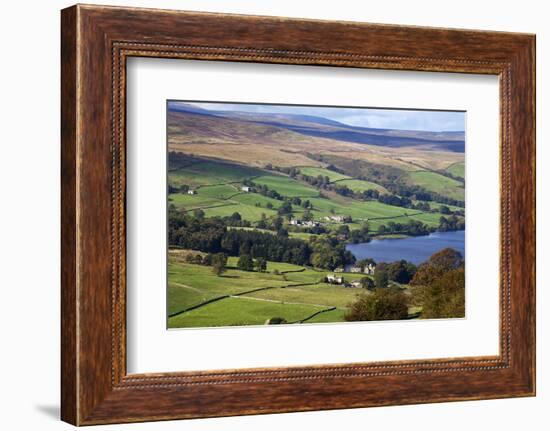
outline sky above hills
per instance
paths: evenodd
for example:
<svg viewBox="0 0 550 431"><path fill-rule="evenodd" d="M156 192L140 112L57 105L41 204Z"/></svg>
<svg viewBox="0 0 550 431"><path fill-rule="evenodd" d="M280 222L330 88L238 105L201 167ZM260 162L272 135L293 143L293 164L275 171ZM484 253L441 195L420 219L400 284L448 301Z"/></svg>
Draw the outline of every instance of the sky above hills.
<svg viewBox="0 0 550 431"><path fill-rule="evenodd" d="M255 104L233 103L222 103L186 102L196 107L208 110L270 114L308 115L322 117L348 125L372 128L406 130L431 131L435 132L444 131L465 131L465 111L439 111L395 109L355 108L312 106Z"/></svg>

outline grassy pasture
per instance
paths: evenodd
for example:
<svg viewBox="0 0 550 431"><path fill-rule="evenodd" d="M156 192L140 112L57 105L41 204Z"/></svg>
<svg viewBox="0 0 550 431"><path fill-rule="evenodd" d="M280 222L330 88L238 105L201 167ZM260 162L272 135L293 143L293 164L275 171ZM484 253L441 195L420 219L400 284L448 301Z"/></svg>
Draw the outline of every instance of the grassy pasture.
<svg viewBox="0 0 550 431"><path fill-rule="evenodd" d="M197 163L186 169L195 172L207 173L214 178L218 179L220 183L222 182L241 181L246 178L262 175L263 171L256 168L239 165L213 161L206 161Z"/></svg>
<svg viewBox="0 0 550 431"><path fill-rule="evenodd" d="M236 298L230 297L207 305L173 317L168 319L168 328L196 327L236 326L253 325L263 325L269 319L273 317L281 317L290 322L303 319L323 309L323 307L305 304L285 304L281 303L242 297Z"/></svg>
<svg viewBox="0 0 550 431"><path fill-rule="evenodd" d="M390 193L384 187L373 182L355 179L348 179L339 181L335 184L346 185L350 189L354 191L358 191L359 192L371 189L376 190L382 193Z"/></svg>
<svg viewBox="0 0 550 431"><path fill-rule="evenodd" d="M280 208L282 201L264 196L257 193L242 193L232 197L231 200L238 202L242 204L254 206L258 204L265 209L267 205L270 202L274 209Z"/></svg>
<svg viewBox="0 0 550 431"><path fill-rule="evenodd" d="M339 197L320 198L318 190L286 176L266 174L259 169L210 161L198 163L186 168L184 171L193 175L204 170L205 175L209 172L211 184L198 187L196 195L178 194L170 195L170 202L178 207L190 210L202 208L207 217L225 217L237 212L245 219L253 222L260 220L263 214L269 217L276 214L276 209L280 207L281 201L263 196L259 194L241 192L239 183L233 184L227 182L236 180L243 181L249 175L264 174L252 179L259 184L263 184L285 196L292 197L296 196L305 197L313 203L315 219L335 214L352 216L355 220L369 219L372 230L376 230L381 224L386 224L389 220L375 220L382 218L394 217L396 222L404 222L409 218L421 221L431 226L438 226L440 215L425 213L417 215L418 211L393 206L374 201L363 202ZM463 190L458 182L433 172L419 171L409 173L415 181L420 182L427 188L435 189L452 187L457 197L463 199ZM379 185L366 181L351 179L344 179L338 183L357 189L374 187L380 189ZM299 168L309 174L330 174L336 179L347 176L323 168L315 167ZM310 235L301 233L290 234L294 237L308 239ZM295 205L295 213L298 217L303 210ZM266 207L268 203L272 204L273 210ZM176 173L181 181L181 170ZM223 185L218 181L226 181ZM170 177L175 173L170 172Z"/></svg>
<svg viewBox="0 0 550 431"><path fill-rule="evenodd" d="M319 195L319 192L315 188L308 186L288 177L280 175L263 175L253 180L255 183L264 185L271 189L276 191L284 196L291 197L314 197Z"/></svg>
<svg viewBox="0 0 550 431"><path fill-rule="evenodd" d="M302 232L289 232L289 237L294 238L298 238L307 241L315 234L306 233ZM244 230L252 230L269 234L274 235L277 233L273 231L266 229L260 229L253 227L228 227L229 229Z"/></svg>
<svg viewBox="0 0 550 431"><path fill-rule="evenodd" d="M271 317L283 317L289 321L302 319L322 309L336 307L344 309L355 299L355 295L363 290L327 284L320 281L323 276L332 272L320 271L291 264L278 262L268 262L266 273L241 271L236 268L238 257L229 257L227 264L228 270L220 277L215 275L210 267L186 263L175 253L169 253L168 314L173 314L206 301L227 295L231 296L169 318L169 327L231 326L238 325L263 324ZM343 313L332 313L321 321L343 321ZM345 273L344 278L348 281L360 279L365 275ZM251 290L266 287L270 289L255 292L245 293ZM277 269L280 274L274 274Z"/></svg>
<svg viewBox="0 0 550 431"><path fill-rule="evenodd" d="M186 184L193 188L203 185L215 184L219 183L223 181L213 176L207 172L197 172L191 171L187 169L178 169L176 170L170 170L168 173L168 181L169 185L176 187Z"/></svg>
<svg viewBox="0 0 550 431"><path fill-rule="evenodd" d="M222 217L231 216L234 212L238 212L243 219L251 221L259 221L262 217L262 213L269 217L276 214L276 211L265 208L242 204L232 202L230 205L220 206L204 209L205 215L207 217Z"/></svg>
<svg viewBox="0 0 550 431"><path fill-rule="evenodd" d="M220 199L202 194L191 195L180 193L169 194L169 203L173 204L179 208L184 208L188 210L193 209L206 207L216 205L228 204L228 202L220 201Z"/></svg>
<svg viewBox="0 0 550 431"><path fill-rule="evenodd" d="M194 187L205 185L225 184L235 182L239 182L247 178L262 175L264 172L258 169L234 164L229 164L221 162L209 161L206 161L192 164L183 168L175 169L170 169L168 173L168 180L170 185L177 186L184 184Z"/></svg>
<svg viewBox="0 0 550 431"><path fill-rule="evenodd" d="M457 181L432 171L414 171L406 174L401 180L411 184L414 184L425 188L426 189L457 200L464 200L464 189L461 183Z"/></svg>
<svg viewBox="0 0 550 431"><path fill-rule="evenodd" d="M289 283L281 277L270 273L260 273L240 271L235 269L228 269L220 278L214 274L211 267L184 263L175 263L170 256L168 268L168 309L170 314L212 298L224 295L231 295L252 289L273 286L282 286Z"/></svg>
<svg viewBox="0 0 550 431"><path fill-rule="evenodd" d="M289 232L289 237L294 238L303 239L301 240L308 241L312 236L316 236L314 234L303 232Z"/></svg>
<svg viewBox="0 0 550 431"><path fill-rule="evenodd" d="M239 193L240 193L240 189L232 185L228 184L220 185L202 186L196 190L197 195L189 195L192 196L204 196L213 198L218 199L226 199Z"/></svg>
<svg viewBox="0 0 550 431"><path fill-rule="evenodd" d="M343 322L345 321L344 316L346 311L342 309L337 309L329 311L318 314L305 322L305 324L320 323L328 323Z"/></svg>
<svg viewBox="0 0 550 431"><path fill-rule="evenodd" d="M339 180L347 179L351 178L349 176L323 168L317 167L299 167L300 172L305 175L309 176L316 177L320 175L324 177L327 176L331 182Z"/></svg>
<svg viewBox="0 0 550 431"><path fill-rule="evenodd" d="M363 219L367 219L393 217L401 217L419 213L415 210L389 205L376 201L351 201L340 203L332 200L321 198L310 199L314 207L314 213L317 217L330 216L332 208L335 214L344 215L349 215L358 220ZM416 219L417 216L410 216L411 218Z"/></svg>
<svg viewBox="0 0 550 431"><path fill-rule="evenodd" d="M348 288L326 284L311 286L280 288L256 292L246 295L246 297L250 297L273 300L286 303L306 303L318 305L326 307L335 306L339 308L346 308L348 304L354 301L359 290L364 293L363 289Z"/></svg>
<svg viewBox="0 0 550 431"><path fill-rule="evenodd" d="M445 170L453 175L463 178L465 178L465 163L463 162L460 162L452 164L448 168Z"/></svg>

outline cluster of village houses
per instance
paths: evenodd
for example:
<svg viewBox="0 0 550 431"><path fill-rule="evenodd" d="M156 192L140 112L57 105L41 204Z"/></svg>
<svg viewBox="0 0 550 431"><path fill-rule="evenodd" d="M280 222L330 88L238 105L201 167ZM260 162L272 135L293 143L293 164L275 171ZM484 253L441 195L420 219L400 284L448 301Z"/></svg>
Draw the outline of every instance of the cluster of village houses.
<svg viewBox="0 0 550 431"><path fill-rule="evenodd" d="M351 216L347 215L332 215L323 217L323 220L328 222L347 223L353 222ZM304 221L296 219L290 219L290 225L296 226L313 227L320 226L321 223L316 221Z"/></svg>
<svg viewBox="0 0 550 431"><path fill-rule="evenodd" d="M334 270L335 274L330 274L325 277L325 282L332 284L342 285L345 287L350 287L357 288L361 287L361 281L357 280L347 283L343 275L336 275L336 273L343 273L345 268L337 268ZM363 267L358 266L354 266L349 269L349 273L362 273L368 275L373 275L376 267L374 264L368 264Z"/></svg>
<svg viewBox="0 0 550 431"><path fill-rule="evenodd" d="M352 222L352 217L348 215L332 215L323 217L323 220L329 222L344 223L348 223ZM317 227L321 225L321 223L317 221L310 220L308 221L304 221L296 219L290 219L290 225L294 226L313 227ZM240 191L248 193L252 191L252 188L248 186L242 186ZM198 191L194 189L190 189L186 192L190 195L196 195Z"/></svg>
<svg viewBox="0 0 550 431"><path fill-rule="evenodd" d="M289 223L291 224L289 225L296 226L313 227L320 226L320 223L316 221L303 221L295 219L291 219Z"/></svg>

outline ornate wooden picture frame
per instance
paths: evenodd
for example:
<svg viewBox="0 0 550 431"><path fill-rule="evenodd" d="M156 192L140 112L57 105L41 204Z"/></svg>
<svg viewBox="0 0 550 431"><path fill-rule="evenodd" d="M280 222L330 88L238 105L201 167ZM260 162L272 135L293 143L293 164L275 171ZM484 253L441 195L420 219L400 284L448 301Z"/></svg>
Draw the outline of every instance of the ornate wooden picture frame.
<svg viewBox="0 0 550 431"><path fill-rule="evenodd" d="M79 425L331 409L526 396L535 395L535 39L534 35L263 17L78 5L62 11L61 43L62 47L62 328L62 385L61 416L64 421ZM144 374L126 373L126 271L125 249L126 136L126 59L137 56L164 58L303 65L325 65L358 68L491 74L500 77L501 216L500 221L500 355L494 356L237 370Z"/></svg>

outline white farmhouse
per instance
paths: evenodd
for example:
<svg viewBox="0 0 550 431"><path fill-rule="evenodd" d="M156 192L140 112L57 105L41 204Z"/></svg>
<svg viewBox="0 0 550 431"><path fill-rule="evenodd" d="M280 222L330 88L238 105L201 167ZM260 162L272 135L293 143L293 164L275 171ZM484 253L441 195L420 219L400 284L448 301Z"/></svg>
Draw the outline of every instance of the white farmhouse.
<svg viewBox="0 0 550 431"><path fill-rule="evenodd" d="M196 190L190 189L186 192L190 195L194 195L197 194Z"/></svg>
<svg viewBox="0 0 550 431"><path fill-rule="evenodd" d="M241 189L241 191L245 192L249 192L251 191L251 187L247 186L242 186Z"/></svg>
<svg viewBox="0 0 550 431"><path fill-rule="evenodd" d="M332 275L328 275L326 276L326 280L328 283L335 284L339 284L339 285L344 283L344 278L341 276Z"/></svg>
<svg viewBox="0 0 550 431"><path fill-rule="evenodd" d="M303 225L307 227L316 227L320 225L319 222L313 221L309 220L311 221L307 221L303 222Z"/></svg>
<svg viewBox="0 0 550 431"><path fill-rule="evenodd" d="M372 264L365 265L363 272L364 273L368 275L374 275L375 270L376 266L375 265L371 263Z"/></svg>

